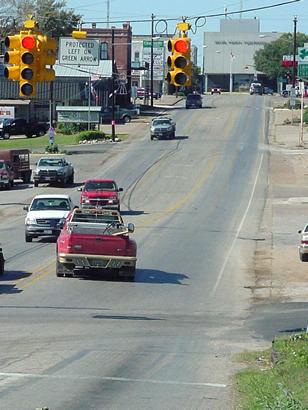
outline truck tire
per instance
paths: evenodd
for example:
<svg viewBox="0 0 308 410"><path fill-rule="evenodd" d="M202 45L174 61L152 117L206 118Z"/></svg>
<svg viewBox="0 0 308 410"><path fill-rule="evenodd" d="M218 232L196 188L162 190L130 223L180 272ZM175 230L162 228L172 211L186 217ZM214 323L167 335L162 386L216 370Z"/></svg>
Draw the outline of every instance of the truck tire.
<svg viewBox="0 0 308 410"><path fill-rule="evenodd" d="M45 131L44 130L40 130L36 132L36 137L40 137L45 135Z"/></svg>
<svg viewBox="0 0 308 410"><path fill-rule="evenodd" d="M22 179L24 183L30 183L31 179L31 171L29 171L25 172L22 176Z"/></svg>
<svg viewBox="0 0 308 410"><path fill-rule="evenodd" d="M129 123L131 121L131 117L127 115L126 114L123 118L124 123Z"/></svg>
<svg viewBox="0 0 308 410"><path fill-rule="evenodd" d="M132 267L125 267L120 269L119 274L118 273L119 278L124 279L128 281L134 281L135 279L135 273L136 269L135 266L130 266Z"/></svg>
<svg viewBox="0 0 308 410"><path fill-rule="evenodd" d="M31 138L32 137L32 133L27 132L26 134L25 134L27 138Z"/></svg>
<svg viewBox="0 0 308 410"><path fill-rule="evenodd" d="M10 133L7 131L6 130L3 134L3 139L10 139Z"/></svg>
<svg viewBox="0 0 308 410"><path fill-rule="evenodd" d="M72 186L74 183L74 173L73 172L71 176L70 177L69 182Z"/></svg>
<svg viewBox="0 0 308 410"><path fill-rule="evenodd" d="M38 187L39 183L38 181L34 181L34 187Z"/></svg>
<svg viewBox="0 0 308 410"><path fill-rule="evenodd" d="M4 262L5 262L2 250L2 248L0 248L0 275L3 275L4 273Z"/></svg>
<svg viewBox="0 0 308 410"><path fill-rule="evenodd" d="M72 272L68 269L62 264L60 263L58 259L57 258L56 265L56 276L59 277L69 277L73 276L73 272Z"/></svg>
<svg viewBox="0 0 308 410"><path fill-rule="evenodd" d="M30 241L31 243L33 238L31 236L27 235L27 232L25 235L25 242L29 243Z"/></svg>

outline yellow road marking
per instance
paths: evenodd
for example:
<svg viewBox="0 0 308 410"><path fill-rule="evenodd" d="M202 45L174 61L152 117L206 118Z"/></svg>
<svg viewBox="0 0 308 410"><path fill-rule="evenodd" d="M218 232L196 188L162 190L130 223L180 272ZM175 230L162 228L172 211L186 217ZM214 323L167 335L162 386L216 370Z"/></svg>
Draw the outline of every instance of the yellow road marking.
<svg viewBox="0 0 308 410"><path fill-rule="evenodd" d="M27 281L22 285L21 289L25 289L29 287L31 285L35 283L48 275L54 271L55 271L55 260L53 260L51 261L45 265L34 271L31 276L31 279ZM26 280L27 278L23 279Z"/></svg>

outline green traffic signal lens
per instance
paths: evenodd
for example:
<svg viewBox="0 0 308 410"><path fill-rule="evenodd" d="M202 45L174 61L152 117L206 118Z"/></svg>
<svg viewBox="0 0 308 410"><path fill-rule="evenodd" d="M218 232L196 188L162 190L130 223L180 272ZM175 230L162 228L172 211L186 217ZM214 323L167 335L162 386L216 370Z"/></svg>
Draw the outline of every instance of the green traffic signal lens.
<svg viewBox="0 0 308 410"><path fill-rule="evenodd" d="M24 53L23 52L21 59L24 64L32 64L34 60L34 57L32 53L28 52Z"/></svg>
<svg viewBox="0 0 308 410"><path fill-rule="evenodd" d="M23 95L28 96L32 95L33 91L33 87L31 84L27 83L26 83L21 86L20 90Z"/></svg>
<svg viewBox="0 0 308 410"><path fill-rule="evenodd" d="M175 59L174 64L176 68L182 68L182 69L186 67L187 65L187 59L185 57L181 56L180 56Z"/></svg>
<svg viewBox="0 0 308 410"><path fill-rule="evenodd" d="M187 75L185 73L181 72L177 73L174 77L174 80L176 84L183 85L185 84L187 79Z"/></svg>
<svg viewBox="0 0 308 410"><path fill-rule="evenodd" d="M21 71L21 78L25 79L26 80L31 80L33 77L33 70L29 68L26 68Z"/></svg>

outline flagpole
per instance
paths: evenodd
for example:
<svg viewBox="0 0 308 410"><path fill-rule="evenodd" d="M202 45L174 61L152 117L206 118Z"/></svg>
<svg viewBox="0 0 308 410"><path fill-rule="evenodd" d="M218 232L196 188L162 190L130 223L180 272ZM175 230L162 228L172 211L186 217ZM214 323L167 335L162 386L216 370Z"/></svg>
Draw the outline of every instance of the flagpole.
<svg viewBox="0 0 308 410"><path fill-rule="evenodd" d="M90 114L91 98L91 75L89 72L89 76L88 91L88 130L90 130Z"/></svg>

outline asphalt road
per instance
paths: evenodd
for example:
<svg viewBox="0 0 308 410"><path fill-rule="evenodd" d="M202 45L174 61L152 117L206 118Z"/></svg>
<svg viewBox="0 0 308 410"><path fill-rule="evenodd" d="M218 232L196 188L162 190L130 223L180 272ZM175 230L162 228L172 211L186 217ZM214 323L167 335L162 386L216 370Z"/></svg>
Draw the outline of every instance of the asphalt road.
<svg viewBox="0 0 308 410"><path fill-rule="evenodd" d="M132 142L77 148L69 158L75 165L76 186L66 189L56 187L19 185L13 191L0 193L0 236L6 259L6 273L0 281L0 410L27 410L47 406L50 410L121 409L231 409L231 376L236 365L232 361L232 354L253 347L258 335L246 325L251 306L249 284L253 269L253 254L258 235L258 228L264 205L267 183L267 154L258 147L264 143L267 117L267 96L205 96L206 107L200 110L185 110L183 102L171 112L177 123L177 138L171 141L150 141L148 133ZM134 223L136 228L134 236L138 245L138 261L135 283L116 281L105 278L55 278L55 244L44 240L24 243L24 212L21 206L38 193L67 192L78 202L77 184L90 177L113 177L124 190L122 210L125 221Z"/></svg>

